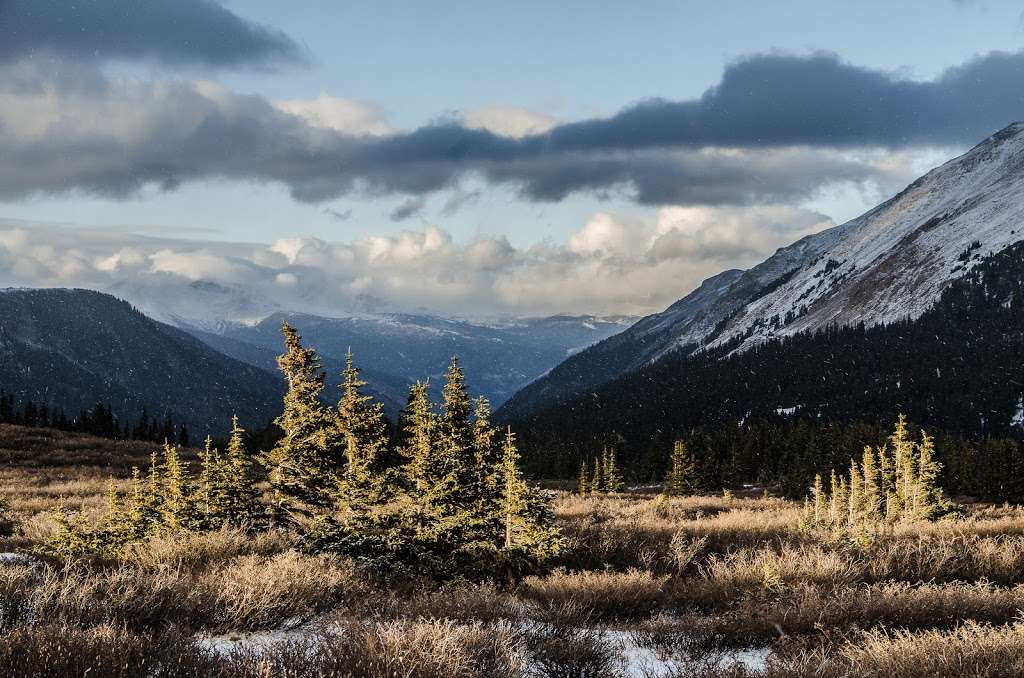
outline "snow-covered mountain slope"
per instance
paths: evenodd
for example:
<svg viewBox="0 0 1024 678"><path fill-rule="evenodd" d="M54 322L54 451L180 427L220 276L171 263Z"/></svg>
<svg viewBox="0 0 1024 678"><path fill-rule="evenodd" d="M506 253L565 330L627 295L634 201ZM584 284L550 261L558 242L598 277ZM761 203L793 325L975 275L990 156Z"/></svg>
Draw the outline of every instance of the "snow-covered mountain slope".
<svg viewBox="0 0 1024 678"><path fill-rule="evenodd" d="M826 236L831 242L776 289L747 304L711 342L716 345L741 335L746 337L745 346L774 336L821 328L828 325L877 324L905 317L918 317L937 300L944 286L967 271L985 254L997 252L1024 238L1024 123L1015 123L995 134L965 154L929 172L892 199L857 218L816 237Z"/></svg>
<svg viewBox="0 0 1024 678"><path fill-rule="evenodd" d="M1014 123L960 156L927 173L896 196L848 223L804 238L745 272L730 270L713 277L661 313L644 318L622 334L610 338L569 359L515 395L501 411L509 419L594 388L621 375L655 361L672 352L742 339L740 350L772 337L822 328L832 324L876 324L919 315L936 302L943 288L971 268L982 256L999 251L1024 238L1024 123Z"/></svg>

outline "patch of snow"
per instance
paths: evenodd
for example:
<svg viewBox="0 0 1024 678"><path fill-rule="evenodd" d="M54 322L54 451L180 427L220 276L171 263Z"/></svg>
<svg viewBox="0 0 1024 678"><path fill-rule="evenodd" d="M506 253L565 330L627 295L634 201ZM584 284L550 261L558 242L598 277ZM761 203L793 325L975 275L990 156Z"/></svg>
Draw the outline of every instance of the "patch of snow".
<svg viewBox="0 0 1024 678"><path fill-rule="evenodd" d="M1019 426L1024 427L1024 394L1018 399L1016 411L1010 422L1010 426Z"/></svg>
<svg viewBox="0 0 1024 678"><path fill-rule="evenodd" d="M800 406L801 405L794 405L794 406L779 408L775 410L776 414L784 416L791 416L796 413Z"/></svg>
<svg viewBox="0 0 1024 678"><path fill-rule="evenodd" d="M684 662L660 656L654 649L637 645L629 631L611 629L603 630L603 635L610 644L618 646L624 666L626 676L641 678L669 677L679 675L680 670L685 666ZM764 669L768 658L771 654L770 648L764 647L753 648L716 653L707 657L716 668L724 671L738 664L747 671L758 671Z"/></svg>
<svg viewBox="0 0 1024 678"><path fill-rule="evenodd" d="M0 565L34 565L38 563L37 559L29 555L15 552L0 552Z"/></svg>

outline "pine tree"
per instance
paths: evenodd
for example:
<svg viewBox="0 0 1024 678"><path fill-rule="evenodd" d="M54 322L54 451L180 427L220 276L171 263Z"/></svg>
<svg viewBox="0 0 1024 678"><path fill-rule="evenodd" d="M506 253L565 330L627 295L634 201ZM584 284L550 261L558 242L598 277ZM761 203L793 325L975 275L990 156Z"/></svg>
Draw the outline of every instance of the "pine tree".
<svg viewBox="0 0 1024 678"><path fill-rule="evenodd" d="M846 478L841 476L838 480L835 491L831 499L832 503L832 513L835 517L833 523L837 525L847 524L849 508L849 498L850 496Z"/></svg>
<svg viewBox="0 0 1024 678"><path fill-rule="evenodd" d="M906 416L900 413L894 431L890 438L893 452L893 473L895 502L892 511L893 515L897 517L904 516L909 508L912 508L912 499L915 488L915 482L916 474L913 469L914 444L910 437L906 427Z"/></svg>
<svg viewBox="0 0 1024 678"><path fill-rule="evenodd" d="M590 483L591 493L596 494L602 493L606 490L605 479L603 471L603 456L597 456L594 460L593 470Z"/></svg>
<svg viewBox="0 0 1024 678"><path fill-rule="evenodd" d="M228 443L226 456L221 464L222 474L219 480L220 492L225 520L236 526L259 526L263 519L263 507L259 499L259 493L252 478L252 463L244 441L245 430L240 426L237 416L233 416L231 436Z"/></svg>
<svg viewBox="0 0 1024 678"><path fill-rule="evenodd" d="M829 495L830 499L829 506L829 522L833 524L838 523L841 517L844 516L845 504L841 509L838 502L839 492L839 480L835 469L832 469L830 476L830 490Z"/></svg>
<svg viewBox="0 0 1024 678"><path fill-rule="evenodd" d="M195 487L193 499L197 516L197 522L198 526L205 529L219 526L223 521L223 502L220 493L220 486L223 481L224 471L221 463L219 451L213 446L212 438L208 435L204 442L204 448L199 456L200 466L200 473Z"/></svg>
<svg viewBox="0 0 1024 678"><path fill-rule="evenodd" d="M619 471L615 452L609 448L605 448L603 455L603 469L602 474L605 490L611 493L617 493L622 491L624 487L624 481Z"/></svg>
<svg viewBox="0 0 1024 678"><path fill-rule="evenodd" d="M581 495L586 495L590 493L590 489L589 485L590 481L590 477L586 459L582 459L581 462L577 485L577 493Z"/></svg>
<svg viewBox="0 0 1024 678"><path fill-rule="evenodd" d="M287 382L282 414L274 420L283 433L281 440L262 460L268 471L268 479L272 490L271 509L278 520L293 521L303 516L308 516L331 505L339 473L344 462L337 440L337 427L334 415L319 399L325 382L320 359L314 350L303 346L299 334L286 321L282 326L286 350L278 359L278 365Z"/></svg>
<svg viewBox="0 0 1024 678"><path fill-rule="evenodd" d="M190 490L187 478L186 464L181 461L177 448L169 443L165 443L161 476L162 485L160 489L161 502L160 509L162 523L165 528L172 532L191 527L193 517L190 499Z"/></svg>
<svg viewBox="0 0 1024 678"><path fill-rule="evenodd" d="M514 546L517 522L521 520L527 506L526 501L527 487L519 469L519 456L515 445L513 432L508 428L502 447L502 471L504 483L502 501L502 506L504 517L504 548L509 549Z"/></svg>
<svg viewBox="0 0 1024 678"><path fill-rule="evenodd" d="M404 446L401 454L407 461L405 466L408 488L413 500L426 509L430 510L433 499L432 489L441 475L440 461L437 457L435 443L437 419L428 395L428 384L424 382L416 382L410 389L406 407L403 413L404 431Z"/></svg>
<svg viewBox="0 0 1024 678"><path fill-rule="evenodd" d="M150 531L152 519L156 516L149 513L146 498L146 493L142 482L139 467L133 467L130 487L124 510L126 535L127 542L141 539Z"/></svg>
<svg viewBox="0 0 1024 678"><path fill-rule="evenodd" d="M918 519L931 519L947 508L941 493L937 485L937 479L941 469L941 464L934 460L934 441L927 433L921 430L921 441L918 445L917 471L918 475L916 484L914 510L914 517Z"/></svg>
<svg viewBox="0 0 1024 678"><path fill-rule="evenodd" d="M697 490L698 478L698 469L696 461L683 440L677 440L674 444L672 452L670 470L664 481L664 491L669 496L682 496L694 494Z"/></svg>
<svg viewBox="0 0 1024 678"><path fill-rule="evenodd" d="M863 511L866 519L874 521L882 517L882 496L879 481L879 473L875 461L875 456L873 450L870 446L864 446L862 459L863 489Z"/></svg>
<svg viewBox="0 0 1024 678"><path fill-rule="evenodd" d="M445 502L453 507L465 504L468 496L472 491L473 470L472 466L473 452L473 434L470 419L471 402L466 388L464 375L459 365L457 357L453 357L447 372L445 385L442 391L442 401L441 412L438 422L438 436L437 441L444 474L439 480L438 489L441 496L445 497Z"/></svg>
<svg viewBox="0 0 1024 678"><path fill-rule="evenodd" d="M130 528L125 510L123 506L114 481L111 478L108 482L106 495L107 501L106 511L103 517L100 527L103 542L110 548L119 548L131 539Z"/></svg>
<svg viewBox="0 0 1024 678"><path fill-rule="evenodd" d="M345 457L345 467L339 478L337 502L343 520L352 520L367 513L375 503L379 503L384 496L386 488L379 466L379 458L384 451L386 443L386 421L382 404L373 402L373 397L365 394L361 391L367 384L360 377L350 348L346 356L346 365L342 375L342 395L337 407L336 426Z"/></svg>
<svg viewBox="0 0 1024 678"><path fill-rule="evenodd" d="M884 445L874 450L869 446L864 448L862 462L850 461L849 484L832 469L828 516L828 522L834 526L845 524L858 530L855 539L868 539L868 522L931 520L949 507L936 481L942 466L934 460L934 440L923 430L920 442L915 442L906 430L905 418L901 415L889 440L890 448ZM813 507L808 514L820 523L824 507L820 476L816 476L814 488L815 499ZM880 469L876 471L876 452Z"/></svg>
<svg viewBox="0 0 1024 678"><path fill-rule="evenodd" d="M826 515L826 499L824 492L821 475L815 474L813 494L814 494L813 512L814 522L819 523L824 522Z"/></svg>
<svg viewBox="0 0 1024 678"><path fill-rule="evenodd" d="M850 525L855 525L859 523L863 512L863 497L862 493L863 485L863 478L859 467L855 460L850 459L849 484L849 496L848 503L849 507L847 520Z"/></svg>
<svg viewBox="0 0 1024 678"><path fill-rule="evenodd" d="M483 397L478 397L475 402L473 428L474 472L473 476L474 490L474 509L477 519L485 532L494 533L501 530L502 514L502 487L504 475L504 448L498 449L495 440L497 433L491 423L491 411L489 401Z"/></svg>
<svg viewBox="0 0 1024 678"><path fill-rule="evenodd" d="M515 445L515 437L509 427L503 440L501 465L503 480L503 490L501 506L504 520L504 533L503 546L506 566L515 572L537 571L559 553L562 543L560 533L554 522L549 500L539 488L528 486L522 476L519 453Z"/></svg>

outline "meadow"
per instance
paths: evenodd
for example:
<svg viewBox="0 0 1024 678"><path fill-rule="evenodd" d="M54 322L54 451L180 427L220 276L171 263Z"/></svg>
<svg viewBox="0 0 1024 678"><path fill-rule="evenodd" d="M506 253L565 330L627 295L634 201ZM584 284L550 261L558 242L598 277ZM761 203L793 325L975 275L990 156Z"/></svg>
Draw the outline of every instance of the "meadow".
<svg viewBox="0 0 1024 678"><path fill-rule="evenodd" d="M956 516L934 522L887 525L857 537L800 529L801 506L756 487L724 496L662 497L652 488L583 497L555 487L554 511L565 546L551 572L506 585L451 582L438 588L382 586L359 561L336 555L308 555L288 531L271 531L250 535L231 529L154 538L117 556L64 563L28 554L55 529L51 510L59 504L97 516L103 511L110 475L126 491L132 466L145 466L153 444L108 440L61 432L2 425L0 429L0 495L8 506L0 518L0 661L8 676L88 675L93 676L553 676L1007 676L1024 674L1024 507L965 504Z"/></svg>

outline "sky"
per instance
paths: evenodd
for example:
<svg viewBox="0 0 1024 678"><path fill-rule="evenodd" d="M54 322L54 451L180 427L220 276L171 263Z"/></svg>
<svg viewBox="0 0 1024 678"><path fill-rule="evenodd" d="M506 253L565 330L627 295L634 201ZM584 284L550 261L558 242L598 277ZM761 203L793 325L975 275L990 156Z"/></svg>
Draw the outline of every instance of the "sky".
<svg viewBox="0 0 1024 678"><path fill-rule="evenodd" d="M933 167L1024 115L1024 17L1020 3L975 0L915 2L602 2L409 2L335 3L265 0L92 1L0 0L0 286L86 286L123 295L157 315L178 302L180 314L256 315L279 308L337 314L363 310L417 310L471 317L560 313L637 314L657 312L721 269L749 267L798 238L855 217Z"/></svg>

